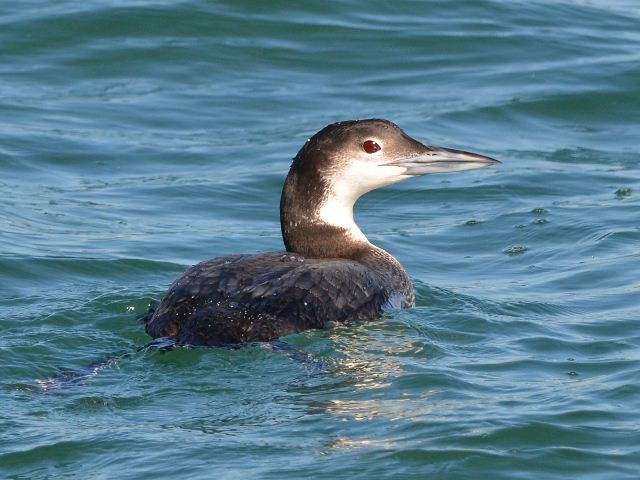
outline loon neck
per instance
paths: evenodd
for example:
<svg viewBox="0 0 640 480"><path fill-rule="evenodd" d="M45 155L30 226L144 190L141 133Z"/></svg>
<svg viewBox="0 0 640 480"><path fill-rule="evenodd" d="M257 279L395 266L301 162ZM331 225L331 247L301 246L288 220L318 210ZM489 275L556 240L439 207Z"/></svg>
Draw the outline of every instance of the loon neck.
<svg viewBox="0 0 640 480"><path fill-rule="evenodd" d="M371 244L356 224L353 217L353 207L357 198L348 191L341 191L319 176L309 181L303 173L296 172L292 169L286 179L281 198L280 211L280 219L283 238L287 251L313 258L358 258L366 252L378 248Z"/></svg>

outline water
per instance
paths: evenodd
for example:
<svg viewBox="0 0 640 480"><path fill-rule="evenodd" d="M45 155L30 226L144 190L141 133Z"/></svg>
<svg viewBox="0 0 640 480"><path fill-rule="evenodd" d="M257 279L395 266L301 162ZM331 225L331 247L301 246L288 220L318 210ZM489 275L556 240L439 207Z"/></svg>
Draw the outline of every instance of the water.
<svg viewBox="0 0 640 480"><path fill-rule="evenodd" d="M0 376L0 476L7 478L411 478L634 479L640 477L640 158L640 6L636 0L549 1L318 2L4 1L0 6ZM368 117L390 118L415 137L439 145L472 150L501 159L504 164L490 169L416 179L370 194L359 202L356 218L371 240L396 255L414 278L418 306L373 323L285 337L299 356L257 345L243 349L135 350L150 341L134 318L188 265L216 255L281 249L277 205L282 181L292 157L309 135L335 120ZM113 355L123 356L74 385L43 394L38 383L68 370L81 369Z"/></svg>

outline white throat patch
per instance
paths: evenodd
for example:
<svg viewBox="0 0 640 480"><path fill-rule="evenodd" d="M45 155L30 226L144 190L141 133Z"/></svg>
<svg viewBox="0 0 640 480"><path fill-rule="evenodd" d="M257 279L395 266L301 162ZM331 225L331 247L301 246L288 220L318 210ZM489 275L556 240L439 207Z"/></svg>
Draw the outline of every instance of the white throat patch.
<svg viewBox="0 0 640 480"><path fill-rule="evenodd" d="M361 161L356 161L340 172L335 178L331 179L332 191L320 207L319 212L319 218L324 223L348 230L352 237L367 241L366 237L355 223L353 215L353 207L358 198L371 190L397 182L407 178L403 175L405 168L397 166L387 166Z"/></svg>

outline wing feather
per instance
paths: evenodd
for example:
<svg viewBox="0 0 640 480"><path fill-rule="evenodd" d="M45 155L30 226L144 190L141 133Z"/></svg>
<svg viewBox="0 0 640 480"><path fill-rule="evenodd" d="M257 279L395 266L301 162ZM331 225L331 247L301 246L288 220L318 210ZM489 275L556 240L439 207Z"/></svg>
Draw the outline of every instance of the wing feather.
<svg viewBox="0 0 640 480"><path fill-rule="evenodd" d="M154 337L173 336L188 340L181 331L192 321L197 323L197 338L205 338L207 325L217 331L222 328L217 320L212 325L213 317L222 317L239 332L234 336L247 337L237 341L245 341L253 335L268 336L278 323L285 331L299 331L310 328L322 328L336 322L340 323L355 320L369 320L379 317L389 295L370 269L355 261L340 259L309 259L293 254L274 252L265 254L228 256L205 261L190 268L176 280L146 326L147 332ZM225 342L230 340L226 331Z"/></svg>

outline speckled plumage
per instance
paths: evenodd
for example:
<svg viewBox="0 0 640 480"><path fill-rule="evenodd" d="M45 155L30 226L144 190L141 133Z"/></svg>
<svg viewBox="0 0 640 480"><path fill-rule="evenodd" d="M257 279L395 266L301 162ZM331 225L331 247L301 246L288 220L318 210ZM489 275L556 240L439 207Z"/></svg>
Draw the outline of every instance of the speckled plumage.
<svg viewBox="0 0 640 480"><path fill-rule="evenodd" d="M219 345L273 339L280 336L309 329L325 328L331 324L360 320L372 320L379 317L385 309L395 309L411 306L414 300L413 289L406 273L397 262L382 269L372 269L366 264L382 260L385 252L376 254L367 253L360 261L343 259L306 259L300 255L281 252L221 257L203 262L190 268L177 279L146 324L146 331L153 337L174 337L179 344L206 345Z"/></svg>

